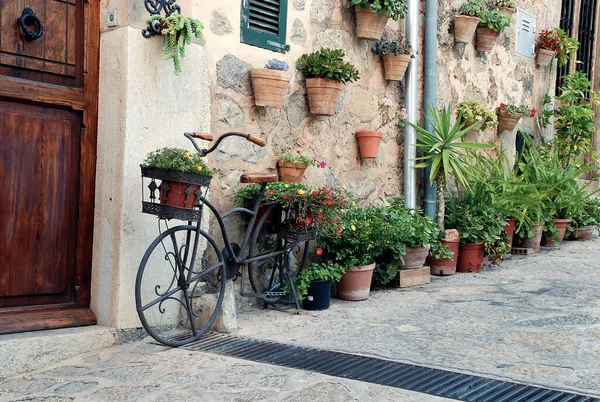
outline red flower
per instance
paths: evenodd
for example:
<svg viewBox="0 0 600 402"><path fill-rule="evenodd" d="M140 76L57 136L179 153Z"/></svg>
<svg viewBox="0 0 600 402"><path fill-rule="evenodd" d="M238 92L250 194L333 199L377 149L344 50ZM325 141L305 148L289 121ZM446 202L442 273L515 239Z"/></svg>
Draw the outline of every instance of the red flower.
<svg viewBox="0 0 600 402"><path fill-rule="evenodd" d="M335 232L337 233L336 234L337 236L341 236L342 234L339 230Z"/></svg>
<svg viewBox="0 0 600 402"><path fill-rule="evenodd" d="M340 223L338 226L339 229L342 229L343 227L342 223L341 225Z"/></svg>
<svg viewBox="0 0 600 402"><path fill-rule="evenodd" d="M341 205L343 201L341 200L343 199L338 199L338 204L340 204Z"/></svg>
<svg viewBox="0 0 600 402"><path fill-rule="evenodd" d="M312 194L314 196L318 195L317 194L317 191L313 191Z"/></svg>
<svg viewBox="0 0 600 402"><path fill-rule="evenodd" d="M275 193L275 191L273 190L269 190L269 194L271 194L271 195Z"/></svg>
<svg viewBox="0 0 600 402"><path fill-rule="evenodd" d="M499 109L502 110L507 106L503 103L501 103Z"/></svg>
<svg viewBox="0 0 600 402"><path fill-rule="evenodd" d="M322 256L323 252L322 248L317 248L316 251L316 255L320 256L321 254Z"/></svg>
<svg viewBox="0 0 600 402"><path fill-rule="evenodd" d="M323 217L324 217L322 213L319 213L318 216L319 219L323 219Z"/></svg>
<svg viewBox="0 0 600 402"><path fill-rule="evenodd" d="M283 197L284 200L287 200L288 198L287 194L286 196L285 194Z"/></svg>
<svg viewBox="0 0 600 402"><path fill-rule="evenodd" d="M311 225L313 223L313 219L309 217L308 216L305 220L305 221L307 225Z"/></svg>
<svg viewBox="0 0 600 402"><path fill-rule="evenodd" d="M326 187L322 187L322 191L327 191L327 188Z"/></svg>
<svg viewBox="0 0 600 402"><path fill-rule="evenodd" d="M532 109L531 112L530 118L534 118L537 112L537 110L536 109Z"/></svg>
<svg viewBox="0 0 600 402"><path fill-rule="evenodd" d="M333 222L334 224L338 224L338 220L336 219L334 219Z"/></svg>

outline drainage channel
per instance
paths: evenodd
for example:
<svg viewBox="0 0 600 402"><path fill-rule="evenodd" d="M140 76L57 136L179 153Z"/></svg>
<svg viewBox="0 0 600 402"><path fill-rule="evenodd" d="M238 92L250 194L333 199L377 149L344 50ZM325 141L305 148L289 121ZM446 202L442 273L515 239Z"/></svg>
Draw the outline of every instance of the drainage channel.
<svg viewBox="0 0 600 402"><path fill-rule="evenodd" d="M198 341L184 346L186 350L207 352L259 362L316 372L328 375L393 387L456 400L483 402L600 402L600 398L487 378L391 361L382 359L313 348L245 338L235 336L211 333L206 335Z"/></svg>

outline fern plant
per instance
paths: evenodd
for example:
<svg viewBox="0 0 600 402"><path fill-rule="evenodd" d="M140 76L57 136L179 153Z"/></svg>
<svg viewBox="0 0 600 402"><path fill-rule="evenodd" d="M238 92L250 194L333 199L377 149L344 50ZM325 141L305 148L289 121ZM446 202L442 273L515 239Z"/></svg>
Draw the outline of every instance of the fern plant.
<svg viewBox="0 0 600 402"><path fill-rule="evenodd" d="M163 19L162 15L155 15L146 20L150 24L155 21L161 20L162 33L165 37L165 42L163 50L165 60L173 59L176 76L181 73L181 65L180 58L185 58L185 46L191 43L192 38L202 38L203 34L203 24L198 20L190 17L175 14Z"/></svg>

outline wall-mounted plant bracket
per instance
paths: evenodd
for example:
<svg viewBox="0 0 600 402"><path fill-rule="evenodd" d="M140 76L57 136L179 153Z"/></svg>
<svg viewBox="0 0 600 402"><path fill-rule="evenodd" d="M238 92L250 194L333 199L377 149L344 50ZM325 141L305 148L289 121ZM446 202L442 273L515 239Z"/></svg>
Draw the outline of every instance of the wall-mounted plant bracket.
<svg viewBox="0 0 600 402"><path fill-rule="evenodd" d="M150 14L150 16L159 15L164 11L165 18L176 12L181 15L181 10L179 5L175 4L177 0L144 0L144 4L146 9ZM161 33L161 25L160 21L156 20L149 24L148 27L142 30L142 34L145 38L149 38L153 36Z"/></svg>

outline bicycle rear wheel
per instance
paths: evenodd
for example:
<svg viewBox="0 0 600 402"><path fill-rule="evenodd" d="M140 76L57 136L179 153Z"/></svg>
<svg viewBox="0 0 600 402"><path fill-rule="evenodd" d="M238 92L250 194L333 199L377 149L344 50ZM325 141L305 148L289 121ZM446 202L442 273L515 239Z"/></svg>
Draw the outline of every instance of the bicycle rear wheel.
<svg viewBox="0 0 600 402"><path fill-rule="evenodd" d="M149 247L143 257L138 270L135 287L136 308L142 325L155 340L169 346L180 346L197 340L213 325L221 308L225 290L226 278L223 258L213 238L202 230L190 225L183 225L168 229L156 238ZM204 250L204 255L196 255Z"/></svg>

